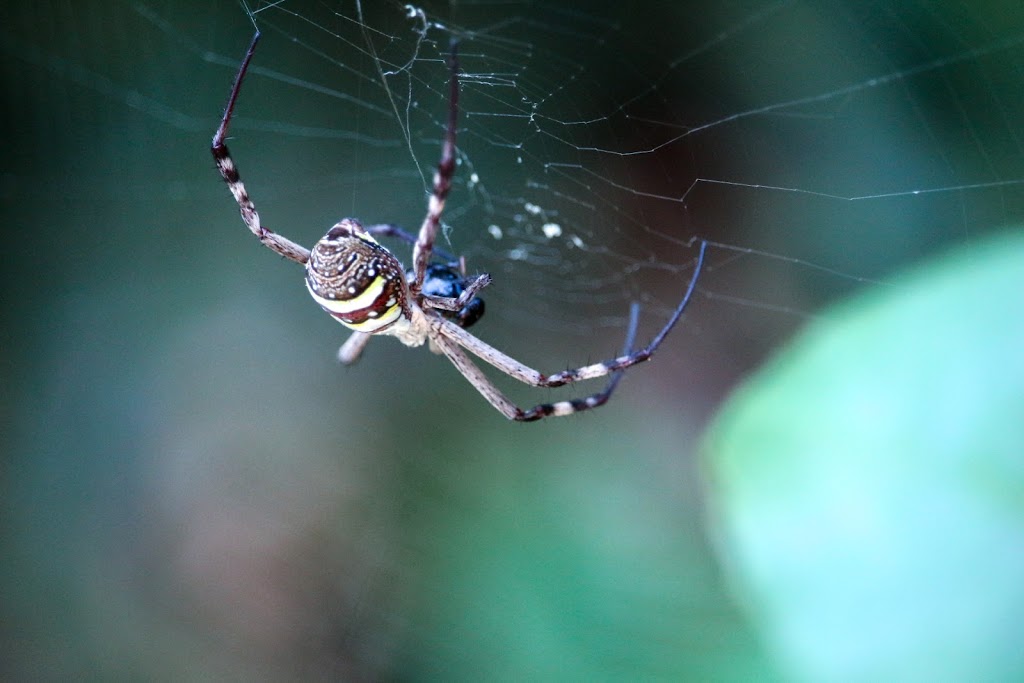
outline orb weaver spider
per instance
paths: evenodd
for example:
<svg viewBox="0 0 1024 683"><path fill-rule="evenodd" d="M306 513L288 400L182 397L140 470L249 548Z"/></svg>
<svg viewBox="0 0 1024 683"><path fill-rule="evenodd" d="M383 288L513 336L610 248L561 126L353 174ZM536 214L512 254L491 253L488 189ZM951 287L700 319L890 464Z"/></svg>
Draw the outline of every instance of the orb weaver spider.
<svg viewBox="0 0 1024 683"><path fill-rule="evenodd" d="M263 226L225 142L239 92L261 34L257 30L238 71L220 124L213 137L211 149L217 168L238 205L245 225L265 246L288 259L305 266L307 290L325 311L354 332L338 351L338 358L347 365L356 361L373 335L391 335L412 348L428 342L431 349L444 355L492 406L513 421L532 421L551 416L564 416L605 405L617 386L623 370L648 360L680 319L695 290L708 244L701 239L694 269L683 298L662 328L644 348L633 350L640 305L632 304L626 342L620 357L546 375L518 361L466 331L483 314L483 302L476 294L492 281L487 273L466 278L463 267L457 272L450 258L446 264L431 263L436 255L435 240L456 167L455 156L459 90L458 65L454 43L450 61L449 106L440 159L434 177L426 216L415 238L390 223L365 227L357 219L343 218L310 250ZM603 391L585 397L542 404L524 410L507 398L467 355L467 351L514 379L536 387L554 387L589 379L611 376ZM412 267L407 274L395 256L375 239L375 235L395 236L412 244Z"/></svg>

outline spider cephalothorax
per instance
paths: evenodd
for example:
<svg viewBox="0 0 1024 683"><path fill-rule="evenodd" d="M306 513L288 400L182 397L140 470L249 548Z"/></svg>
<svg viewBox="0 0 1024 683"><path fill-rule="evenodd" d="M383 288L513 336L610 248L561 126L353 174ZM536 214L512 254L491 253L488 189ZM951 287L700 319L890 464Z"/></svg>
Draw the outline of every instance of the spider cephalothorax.
<svg viewBox="0 0 1024 683"><path fill-rule="evenodd" d="M306 285L312 297L332 316L355 331L339 350L338 357L345 364L356 362L373 334L393 335L408 346L419 346L428 341L432 351L443 353L490 404L511 420L526 421L569 414L601 406L609 399L625 369L648 360L680 318L695 289L708 243L700 239L694 270L684 296L664 326L645 348L633 349L640 306L633 304L622 356L546 376L502 352L465 330L482 316L485 304L476 294L491 281L487 274L466 277L462 259L456 271L448 257L445 265L431 262L439 253L434 244L456 166L455 145L459 90L458 71L453 45L448 112L440 160L434 176L425 219L415 237L389 223L364 227L354 219L342 219L310 250L264 227L224 142L239 92L260 35L257 31L239 69L221 123L214 135L211 148L217 168L240 208L243 222L264 245L286 258L306 266ZM581 398L541 404L525 410L510 401L471 360L466 350L512 378L536 387L555 387L579 381L611 376L603 391ZM375 240L374 235L395 236L412 244L412 267L407 275L394 255Z"/></svg>

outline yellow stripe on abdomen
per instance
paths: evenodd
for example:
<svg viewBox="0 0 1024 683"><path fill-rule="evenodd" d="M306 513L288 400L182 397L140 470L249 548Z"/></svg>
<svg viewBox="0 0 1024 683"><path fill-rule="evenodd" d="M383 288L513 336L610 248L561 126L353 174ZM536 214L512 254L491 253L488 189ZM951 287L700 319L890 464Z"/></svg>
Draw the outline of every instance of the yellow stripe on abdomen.
<svg viewBox="0 0 1024 683"><path fill-rule="evenodd" d="M402 314L401 302L396 297L387 295L387 278L378 276L361 292L348 299L327 299L314 292L307 279L307 288L310 294L322 308L343 324L351 329L366 333L373 333L395 322Z"/></svg>
<svg viewBox="0 0 1024 683"><path fill-rule="evenodd" d="M315 293L307 280L307 288L312 296L327 312L348 315L373 306L384 290L386 282L384 276L378 276L361 292L356 292L351 299L330 299L324 298Z"/></svg>
<svg viewBox="0 0 1024 683"><path fill-rule="evenodd" d="M351 329L365 333L373 333L382 329L392 324L401 317L402 312L400 304L395 304L382 315L378 317L373 317L372 312L361 322L350 322L336 315L334 317Z"/></svg>

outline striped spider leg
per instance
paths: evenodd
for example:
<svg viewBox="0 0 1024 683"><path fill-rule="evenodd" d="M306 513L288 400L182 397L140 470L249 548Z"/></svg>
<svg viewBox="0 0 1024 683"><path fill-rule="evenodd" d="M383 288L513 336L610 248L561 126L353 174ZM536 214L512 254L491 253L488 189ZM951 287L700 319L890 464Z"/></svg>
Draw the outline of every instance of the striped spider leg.
<svg viewBox="0 0 1024 683"><path fill-rule="evenodd" d="M263 244L284 257L301 264L306 264L310 254L309 250L262 226L259 215L242 182L225 142L231 117L239 94L243 79L254 53L260 34L257 30L254 36L238 72L231 91L230 97L220 124L213 137L211 149L217 168L239 206L243 222Z"/></svg>
<svg viewBox="0 0 1024 683"><path fill-rule="evenodd" d="M664 326L644 348L632 352L640 306L632 303L630 321L624 352L616 358L573 369L545 375L505 354L449 321L442 319L435 320L434 329L439 336L435 341L440 349L485 398L494 407L510 419L520 421L532 421L551 416L563 416L598 407L607 402L618 383L623 370L649 360L682 316L694 292L703 266L707 245L706 240L700 240L698 253L692 276L682 299ZM580 381L611 375L612 379L603 391L583 398L538 405L527 410L522 410L508 399L472 362L462 349L470 352L507 375L528 385L539 387L556 387Z"/></svg>
<svg viewBox="0 0 1024 683"><path fill-rule="evenodd" d="M682 315L694 291L703 265L706 243L701 241L695 269L684 297L664 327L646 347L633 351L640 306L632 304L625 348L618 358L545 376L493 347L466 331L484 314L484 302L477 294L492 281L487 273L467 277L464 261L435 248L435 240L456 167L455 161L459 87L458 68L454 44L452 49L448 113L440 159L434 176L426 215L416 237L389 223L365 227L353 217L340 220L310 250L263 226L225 142L236 102L260 35L257 31L239 68L220 124L213 137L211 150L218 170L238 205L244 224L264 245L284 257L306 266L306 287L315 301L330 315L354 332L338 351L340 361L349 365L358 359L373 335L391 335L411 348L428 343L433 352L444 354L490 404L511 420L531 421L551 416L564 416L606 404L626 368L648 360ZM610 375L604 390L584 398L539 405L524 411L506 398L470 359L466 350L513 378L536 387L551 387ZM412 267L407 273L394 255L377 241L374 236L395 237L412 244Z"/></svg>

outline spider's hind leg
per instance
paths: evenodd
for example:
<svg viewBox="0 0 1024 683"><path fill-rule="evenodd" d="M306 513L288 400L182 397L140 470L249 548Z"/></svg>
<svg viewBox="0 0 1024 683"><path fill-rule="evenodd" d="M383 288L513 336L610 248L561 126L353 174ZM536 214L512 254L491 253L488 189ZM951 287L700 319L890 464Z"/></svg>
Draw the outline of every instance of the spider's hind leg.
<svg viewBox="0 0 1024 683"><path fill-rule="evenodd" d="M417 237L409 233L398 226L393 224L374 224L376 225L364 226L364 230L374 237L380 236L394 238L411 245L415 245ZM455 269L461 266L464 274L464 257L456 257L449 252L435 247L431 255L445 262L449 268Z"/></svg>
<svg viewBox="0 0 1024 683"><path fill-rule="evenodd" d="M621 379L622 369L613 371L607 384L602 391L586 397L547 404L541 404L527 410L521 409L505 396L468 357L457 341L442 334L430 337L431 344L443 353L459 371L490 404L509 419L516 421L533 421L552 416L563 416L599 407L608 401ZM624 356L632 353L639 316L639 305L634 303L631 307L631 317L624 349ZM461 329L446 321L441 321L443 328L447 323L450 328Z"/></svg>
<svg viewBox="0 0 1024 683"><path fill-rule="evenodd" d="M345 365L350 365L356 362L372 337L371 334L356 331L347 339L339 349L337 356L339 362Z"/></svg>

